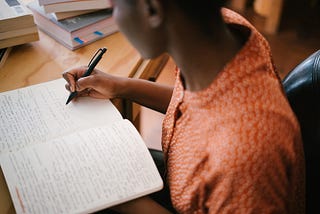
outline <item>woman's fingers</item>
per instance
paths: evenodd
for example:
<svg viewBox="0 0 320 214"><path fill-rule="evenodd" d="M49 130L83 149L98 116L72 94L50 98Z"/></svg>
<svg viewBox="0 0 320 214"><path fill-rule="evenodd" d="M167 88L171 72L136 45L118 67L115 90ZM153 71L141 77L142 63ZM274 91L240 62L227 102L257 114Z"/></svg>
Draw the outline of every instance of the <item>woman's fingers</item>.
<svg viewBox="0 0 320 214"><path fill-rule="evenodd" d="M66 85L65 83L65 87L68 91L72 91L70 89L70 84L68 82Z"/></svg>
<svg viewBox="0 0 320 214"><path fill-rule="evenodd" d="M81 66L81 67L72 68L63 72L62 74L63 78L67 81L69 85L69 89L67 88L69 90L73 92L76 90L76 84L77 80L81 77L86 70L87 68L85 66Z"/></svg>
<svg viewBox="0 0 320 214"><path fill-rule="evenodd" d="M109 99L114 97L115 87L118 79L101 71L96 69L94 69L90 76L85 77L81 77L86 70L86 67L78 67L67 70L62 74L67 83L65 86L66 89L72 92L77 91L77 97L89 96L94 98L103 99Z"/></svg>
<svg viewBox="0 0 320 214"><path fill-rule="evenodd" d="M76 84L76 89L77 91L81 91L87 88L95 88L97 84L95 79L96 79L94 75L90 75L90 76L82 78L79 79Z"/></svg>
<svg viewBox="0 0 320 214"><path fill-rule="evenodd" d="M106 97L106 96L95 90L91 88L88 88L79 92L78 93L77 97L89 97L87 96L94 98L101 99L105 99Z"/></svg>

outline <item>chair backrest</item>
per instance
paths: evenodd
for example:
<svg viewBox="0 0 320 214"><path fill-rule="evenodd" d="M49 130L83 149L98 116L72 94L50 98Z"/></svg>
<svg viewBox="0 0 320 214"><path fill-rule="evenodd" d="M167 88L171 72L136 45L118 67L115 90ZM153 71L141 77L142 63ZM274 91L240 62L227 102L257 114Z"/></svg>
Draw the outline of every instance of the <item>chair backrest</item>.
<svg viewBox="0 0 320 214"><path fill-rule="evenodd" d="M298 119L301 127L306 163L306 199L307 213L320 213L320 189L318 189L320 180L320 49L302 62L285 77L282 82L290 104Z"/></svg>

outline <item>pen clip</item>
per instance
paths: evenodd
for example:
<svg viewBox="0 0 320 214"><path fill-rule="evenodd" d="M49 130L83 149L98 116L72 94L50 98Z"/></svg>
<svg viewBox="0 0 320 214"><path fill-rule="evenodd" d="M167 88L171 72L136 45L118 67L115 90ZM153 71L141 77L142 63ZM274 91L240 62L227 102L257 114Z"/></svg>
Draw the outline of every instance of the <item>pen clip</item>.
<svg viewBox="0 0 320 214"><path fill-rule="evenodd" d="M89 68L91 64L97 56L98 56L99 52L103 52L103 54L106 50L106 48L99 48L91 59L88 65Z"/></svg>

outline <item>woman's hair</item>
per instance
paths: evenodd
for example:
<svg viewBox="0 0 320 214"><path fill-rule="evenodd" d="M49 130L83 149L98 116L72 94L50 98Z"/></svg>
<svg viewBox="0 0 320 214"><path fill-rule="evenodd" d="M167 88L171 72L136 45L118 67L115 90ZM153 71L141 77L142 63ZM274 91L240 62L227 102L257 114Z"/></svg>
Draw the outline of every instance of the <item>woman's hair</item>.
<svg viewBox="0 0 320 214"><path fill-rule="evenodd" d="M162 0L167 3L169 1L176 5L186 16L190 18L190 20L194 22L198 25L205 30L208 30L208 26L212 25L213 22L220 21L222 18L220 9L225 5L228 0L201 0L197 1L193 0ZM132 6L136 5L136 0L126 0L127 4Z"/></svg>
<svg viewBox="0 0 320 214"><path fill-rule="evenodd" d="M191 18L198 20L204 21L209 19L217 15L220 15L220 11L221 7L223 7L226 1L227 0L202 0L198 1L192 0L171 0Z"/></svg>
<svg viewBox="0 0 320 214"><path fill-rule="evenodd" d="M178 8L180 8L186 15L188 17L197 24L203 29L207 32L209 30L208 26L212 26L213 22L219 21L222 19L221 10L221 6L222 8L225 4L227 0L201 0L197 1L193 0L169 0L176 4Z"/></svg>

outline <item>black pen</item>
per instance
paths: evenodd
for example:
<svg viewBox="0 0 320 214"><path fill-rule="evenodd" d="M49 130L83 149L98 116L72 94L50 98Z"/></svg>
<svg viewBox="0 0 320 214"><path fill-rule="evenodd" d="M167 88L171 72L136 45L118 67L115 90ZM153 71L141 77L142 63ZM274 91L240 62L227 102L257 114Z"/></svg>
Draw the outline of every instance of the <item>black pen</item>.
<svg viewBox="0 0 320 214"><path fill-rule="evenodd" d="M95 54L91 60L88 65L88 67L87 71L83 74L81 78L89 76L91 74L95 67L101 59L103 55L107 50L106 48L100 48ZM66 105L77 95L77 91L73 91L75 92L71 92L66 103Z"/></svg>

